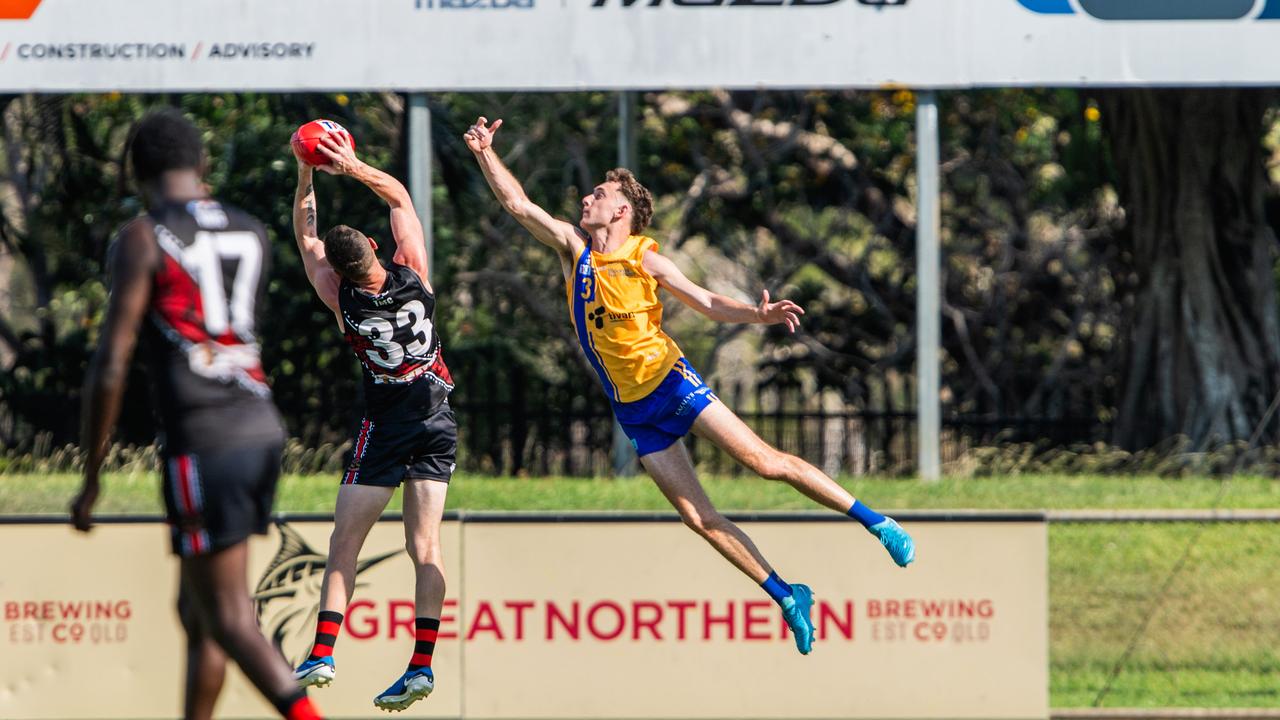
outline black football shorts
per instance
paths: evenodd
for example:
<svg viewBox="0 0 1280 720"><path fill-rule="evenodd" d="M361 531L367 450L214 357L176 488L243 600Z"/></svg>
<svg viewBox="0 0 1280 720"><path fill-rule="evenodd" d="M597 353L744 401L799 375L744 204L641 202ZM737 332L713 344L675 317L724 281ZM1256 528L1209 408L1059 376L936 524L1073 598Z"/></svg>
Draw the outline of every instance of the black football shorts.
<svg viewBox="0 0 1280 720"><path fill-rule="evenodd" d="M455 468L457 441L457 429L453 411L446 400L436 407L426 419L402 420L364 420L355 440L351 462L342 476L341 483L390 487L395 487L405 480L426 479L448 483Z"/></svg>
<svg viewBox="0 0 1280 720"><path fill-rule="evenodd" d="M171 526L173 553L186 557L208 554L243 542L252 534L264 534L268 527L280 471L281 445L272 444L267 446L195 451L162 456L162 481L167 520Z"/></svg>

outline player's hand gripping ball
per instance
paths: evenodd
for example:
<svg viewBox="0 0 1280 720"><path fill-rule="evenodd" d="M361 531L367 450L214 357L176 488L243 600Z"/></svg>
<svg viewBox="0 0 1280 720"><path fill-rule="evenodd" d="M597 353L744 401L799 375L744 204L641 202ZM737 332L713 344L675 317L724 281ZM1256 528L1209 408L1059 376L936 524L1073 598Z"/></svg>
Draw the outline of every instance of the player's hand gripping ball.
<svg viewBox="0 0 1280 720"><path fill-rule="evenodd" d="M354 140L349 132L341 125L333 121L322 119L317 119L304 124L295 131L291 138L291 144L303 161L313 166L329 165L329 158L319 150L319 140L329 134L344 136L348 144L354 151L355 145Z"/></svg>

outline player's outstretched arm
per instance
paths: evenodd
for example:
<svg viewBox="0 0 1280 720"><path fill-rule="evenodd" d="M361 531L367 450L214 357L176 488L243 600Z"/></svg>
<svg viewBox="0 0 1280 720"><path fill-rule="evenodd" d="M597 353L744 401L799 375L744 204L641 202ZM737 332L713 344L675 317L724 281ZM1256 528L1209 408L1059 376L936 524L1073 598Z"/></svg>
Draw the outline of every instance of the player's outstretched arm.
<svg viewBox="0 0 1280 720"><path fill-rule="evenodd" d="M671 260L651 250L645 254L642 261L644 269L664 287L684 303L714 320L729 323L758 323L767 324L784 323L792 333L799 327L799 316L804 314L804 310L794 302L787 300L771 303L768 290L764 290L761 302L754 306L711 292L688 279Z"/></svg>
<svg viewBox="0 0 1280 720"><path fill-rule="evenodd" d="M303 261L306 275L322 302L334 313L338 313L338 288L341 281L326 260L324 246L318 235L317 224L317 204L313 184L313 168L298 158L298 179L293 206L293 225L296 243Z"/></svg>
<svg viewBox="0 0 1280 720"><path fill-rule="evenodd" d="M504 122L499 118L490 125L485 117L481 116L463 137L468 147L474 154L487 182L504 209L541 242L554 249L563 257L568 257L570 263L574 262L584 247L584 242L575 225L556 219L529 199L521 185L506 167L492 147L494 135Z"/></svg>
<svg viewBox="0 0 1280 720"><path fill-rule="evenodd" d="M358 159L344 135L332 134L320 139L318 149L331 160L328 165L320 166L320 170L336 175L346 175L362 182L387 203L390 209L390 224L396 250L393 260L414 270L428 287L428 261L426 252L424 232L408 191L401 182L392 176Z"/></svg>
<svg viewBox="0 0 1280 720"><path fill-rule="evenodd" d="M151 222L140 218L124 228L109 253L110 291L107 310L98 345L89 367L82 395L81 446L87 452L82 487L69 508L75 529L88 532L92 524L92 510L100 492L99 471L106 454L111 432L119 416L130 364L136 344L139 328L150 303L153 275L160 261L160 252Z"/></svg>

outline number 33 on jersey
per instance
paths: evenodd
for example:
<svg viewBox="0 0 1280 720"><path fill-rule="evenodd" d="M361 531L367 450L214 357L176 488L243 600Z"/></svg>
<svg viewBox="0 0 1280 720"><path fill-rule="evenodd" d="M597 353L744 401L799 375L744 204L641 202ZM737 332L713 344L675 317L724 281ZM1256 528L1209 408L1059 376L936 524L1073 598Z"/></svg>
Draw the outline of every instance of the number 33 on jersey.
<svg viewBox="0 0 1280 720"><path fill-rule="evenodd" d="M346 340L363 367L366 399L370 416L385 420L397 419L410 420L430 411L444 399L454 386L441 354L439 339L432 322L435 300L412 269L394 263L387 266L387 281L379 294L368 294L345 280L339 287L339 308Z"/></svg>

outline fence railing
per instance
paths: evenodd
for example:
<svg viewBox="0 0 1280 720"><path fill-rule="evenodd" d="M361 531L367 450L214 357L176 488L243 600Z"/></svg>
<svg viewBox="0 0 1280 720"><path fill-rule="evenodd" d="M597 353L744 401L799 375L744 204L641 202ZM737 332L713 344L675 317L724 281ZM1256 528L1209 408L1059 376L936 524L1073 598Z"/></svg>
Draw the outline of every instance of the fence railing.
<svg viewBox="0 0 1280 720"><path fill-rule="evenodd" d="M519 369L504 369L500 378L475 377L451 399L459 424L459 466L470 471L508 475L608 475L611 471L613 414L607 402L588 377L573 386L528 382ZM782 450L800 456L831 475L908 474L916 468L916 413L888 408L854 408L832 400L831 394L807 393L801 388L731 385L719 395L763 440ZM1064 446L1103 438L1106 428L1084 420L953 415L943 419L941 444L944 463L953 461L975 447L1012 442L1047 442ZM686 444L699 469L718 474L737 474L742 468L710 443L691 435Z"/></svg>
<svg viewBox="0 0 1280 720"><path fill-rule="evenodd" d="M460 381L450 400L459 422L459 468L468 472L520 476L600 476L612 473L613 414L595 379L583 372L569 372L565 382L548 382L509 356L458 352L449 361ZM917 423L910 375L888 372L882 376L862 378L867 398L858 405L843 401L837 393L777 382L757 384L713 383L721 400L764 440L779 449L800 456L831 475L905 475L914 472L917 452ZM944 414L941 441L942 461L950 464L975 448L1031 442L1040 447L1063 447L1105 439L1107 428L1092 420ZM6 408L0 398L0 453L32 454L42 458L54 450L73 454L74 435L30 427ZM744 470L718 448L691 435L686 444L701 471L718 474L738 474ZM335 464L349 448L349 439L307 443L316 459L307 458L306 467ZM28 437L23 443L4 443L3 438ZM136 437L128 442L144 445L146 441Z"/></svg>

